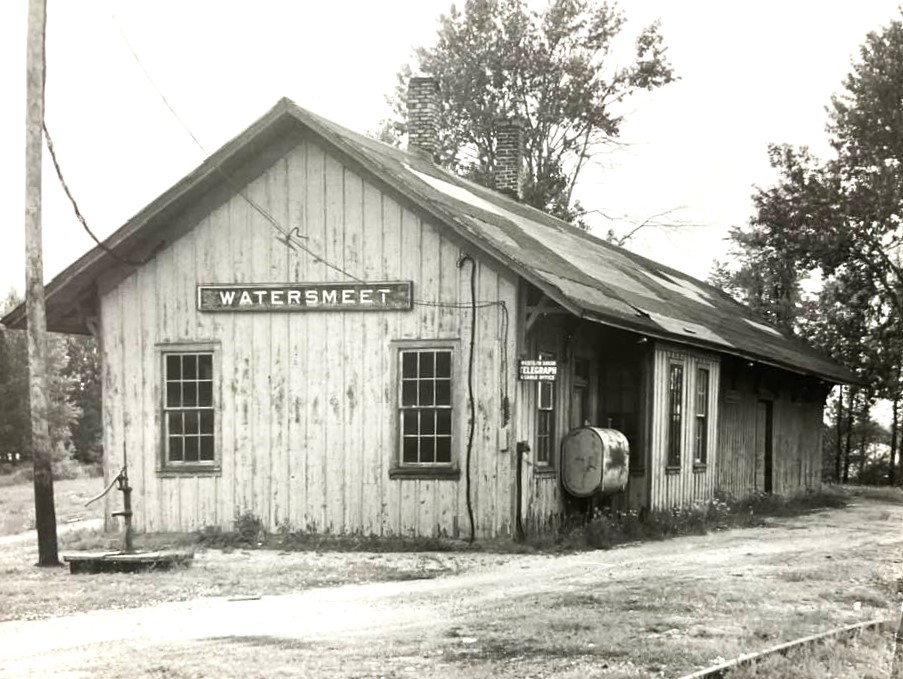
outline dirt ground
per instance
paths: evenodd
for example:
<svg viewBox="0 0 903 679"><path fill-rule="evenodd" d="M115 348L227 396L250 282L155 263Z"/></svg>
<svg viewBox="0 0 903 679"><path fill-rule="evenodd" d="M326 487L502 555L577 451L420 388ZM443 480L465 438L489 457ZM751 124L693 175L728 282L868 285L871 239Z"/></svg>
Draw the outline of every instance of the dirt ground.
<svg viewBox="0 0 903 679"><path fill-rule="evenodd" d="M894 616L903 588L903 506L862 499L847 508L774 521L769 526L568 555L507 556L503 561L475 563L465 572L428 579L328 587L275 596L196 599L127 610L104 610L42 620L14 620L0 624L0 677L368 677L675 677L725 659L849 623ZM434 554L437 564L456 555Z"/></svg>

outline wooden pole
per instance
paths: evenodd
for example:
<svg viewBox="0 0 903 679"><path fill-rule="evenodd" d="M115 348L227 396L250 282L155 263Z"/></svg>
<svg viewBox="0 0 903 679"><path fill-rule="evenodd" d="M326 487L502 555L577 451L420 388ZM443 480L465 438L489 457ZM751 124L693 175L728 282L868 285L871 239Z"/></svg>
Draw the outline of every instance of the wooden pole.
<svg viewBox="0 0 903 679"><path fill-rule="evenodd" d="M44 50L46 15L46 0L29 0L27 46L27 88L25 185L26 299L31 421L32 425L31 443L34 475L35 512L40 566L59 566L52 472L51 442L49 433L46 364L46 321L43 279L41 218L41 181L44 105L45 63Z"/></svg>

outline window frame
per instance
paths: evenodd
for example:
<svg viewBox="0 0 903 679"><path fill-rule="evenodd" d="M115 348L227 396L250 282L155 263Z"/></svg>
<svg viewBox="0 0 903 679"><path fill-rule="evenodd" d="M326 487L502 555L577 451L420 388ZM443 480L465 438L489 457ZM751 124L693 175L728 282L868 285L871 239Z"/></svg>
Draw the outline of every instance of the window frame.
<svg viewBox="0 0 903 679"><path fill-rule="evenodd" d="M458 427L461 406L460 395L461 374L459 340L396 340L392 343L393 415L393 437L392 460L389 470L389 477L393 479L418 478L445 479L455 480L460 477L457 447L462 439ZM450 425L449 445L450 457L449 462L413 462L404 460L404 414L413 410L423 410L427 408L403 406L404 368L403 363L405 353L438 352L446 351L450 353L449 397ZM421 376L417 375L414 379L419 380ZM439 436L434 434L434 440ZM430 408L436 410L435 405Z"/></svg>
<svg viewBox="0 0 903 679"><path fill-rule="evenodd" d="M536 415L534 439L534 461L535 469L539 472L553 471L557 468L555 462L556 420L558 412L556 382L552 380L537 380L535 410ZM558 360L553 352L545 351L540 351L536 353L538 359L547 361ZM540 423L543 419L547 419L548 432L542 435ZM548 405L543 405L543 394L545 390L548 394ZM546 456L542 460L539 456L545 450ZM541 439L545 439L545 446L541 445Z"/></svg>
<svg viewBox="0 0 903 679"><path fill-rule="evenodd" d="M684 420L686 381L686 365L684 361L670 359L668 363L667 400L667 419L665 448L666 456L666 469L670 471L677 471L681 469L683 460L684 448ZM673 382L675 369L680 369L680 382L679 387L676 391ZM675 392L680 397L675 414Z"/></svg>
<svg viewBox="0 0 903 679"><path fill-rule="evenodd" d="M708 365L697 365L694 388L694 415L693 460L694 468L700 469L707 466L710 443L709 428L712 408L711 369ZM699 392L702 383L706 384L704 393ZM704 373L706 380L700 380Z"/></svg>
<svg viewBox="0 0 903 679"><path fill-rule="evenodd" d="M222 420L223 416L221 395L222 375L222 357L219 341L201 341L197 342L161 343L155 346L157 371L155 383L157 407L156 412L155 425L158 435L157 473L161 476L200 475L220 475L222 471ZM211 379L212 385L211 392L212 405L208 408L213 415L213 458L209 460L175 461L169 458L168 413L186 408L170 408L167 403L167 357L171 355L191 355L210 354L212 363ZM193 409L201 411L196 405Z"/></svg>

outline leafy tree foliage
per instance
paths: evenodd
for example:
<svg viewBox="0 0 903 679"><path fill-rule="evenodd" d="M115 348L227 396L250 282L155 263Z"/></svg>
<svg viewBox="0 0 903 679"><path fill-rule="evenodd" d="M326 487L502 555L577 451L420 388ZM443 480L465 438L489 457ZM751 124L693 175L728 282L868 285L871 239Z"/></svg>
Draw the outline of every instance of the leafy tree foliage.
<svg viewBox="0 0 903 679"><path fill-rule="evenodd" d="M82 462L97 462L100 458L100 366L93 340L87 338L49 334L47 360L49 380L49 410L48 415L54 460L74 457ZM30 424L27 342L24 331L0 327L0 460L30 460ZM15 293L10 293L0 307L0 311L11 309L22 301Z"/></svg>
<svg viewBox="0 0 903 679"><path fill-rule="evenodd" d="M848 389L835 408L836 424L845 419L847 432L842 476L847 477L855 421L868 423L867 407L875 397L889 398L897 408L903 396L900 365L903 360L903 106L903 21L897 17L881 30L869 33L840 92L831 99L827 131L833 153L827 160L816 157L808 149L776 144L769 149L770 160L778 178L773 186L755 191L756 214L747 229L735 230L732 237L740 253L741 269L719 274L723 282L758 302L765 315L784 327L794 329L857 372L865 387ZM822 283L817 301L806 303L786 291L807 277ZM898 442L896 421L891 438L891 460L895 459ZM845 399L847 414L840 418Z"/></svg>
<svg viewBox="0 0 903 679"><path fill-rule="evenodd" d="M29 409L27 352L26 338L24 333L5 329L0 325L0 461L13 461L17 459L29 459L31 427ZM12 308L18 301L11 292L1 306L6 309Z"/></svg>
<svg viewBox="0 0 903 679"><path fill-rule="evenodd" d="M436 77L441 84L440 161L454 171L491 187L496 154L495 129L500 119L519 117L524 121L526 168L524 199L531 205L572 221L581 214L573 199L574 189L582 169L595 152L618 137L627 99L641 90L653 91L675 79L657 23L643 29L635 40L633 61L624 66L615 66L611 53L624 28L625 16L612 4L587 0L552 0L541 12L531 11L526 0L467 0L462 11L453 6L441 19L436 44L415 50L417 69ZM380 133L384 141L406 133L406 84L412 70L409 65L402 68L392 102L395 116Z"/></svg>
<svg viewBox="0 0 903 679"><path fill-rule="evenodd" d="M100 357L95 340L91 337L79 336L68 336L66 340L66 362L62 372L67 384L67 397L79 412L78 416L71 424L71 441L76 460L86 464L98 464L102 457L102 441L101 372Z"/></svg>
<svg viewBox="0 0 903 679"><path fill-rule="evenodd" d="M732 255L736 264L733 269L722 263L717 263L710 277L711 283L724 290L776 327L789 332L796 332L800 313L801 295L800 277L794 262L786 257L785 253L769 245L756 231L733 228L730 235L733 242Z"/></svg>

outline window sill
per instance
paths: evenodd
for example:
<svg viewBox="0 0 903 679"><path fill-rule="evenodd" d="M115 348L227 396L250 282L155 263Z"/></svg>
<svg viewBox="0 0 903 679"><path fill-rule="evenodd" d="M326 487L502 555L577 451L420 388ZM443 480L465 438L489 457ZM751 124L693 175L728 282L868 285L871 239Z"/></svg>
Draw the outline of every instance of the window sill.
<svg viewBox="0 0 903 679"><path fill-rule="evenodd" d="M669 475L679 474L681 471L681 467L677 466L669 466L665 468L665 473Z"/></svg>
<svg viewBox="0 0 903 679"><path fill-rule="evenodd" d="M460 469L453 467L397 467L389 470L389 479L428 479L451 480L458 480L461 474Z"/></svg>
<svg viewBox="0 0 903 679"><path fill-rule="evenodd" d="M185 466L158 468L156 471L157 476L164 478L168 477L191 476L222 476L222 468L218 465L183 465Z"/></svg>
<svg viewBox="0 0 903 679"><path fill-rule="evenodd" d="M557 470L553 467L545 465L547 466L534 466L534 477L546 478L553 477L557 477Z"/></svg>
<svg viewBox="0 0 903 679"><path fill-rule="evenodd" d="M693 469L694 473L705 473L707 470L707 464L703 463L699 464L694 464Z"/></svg>

